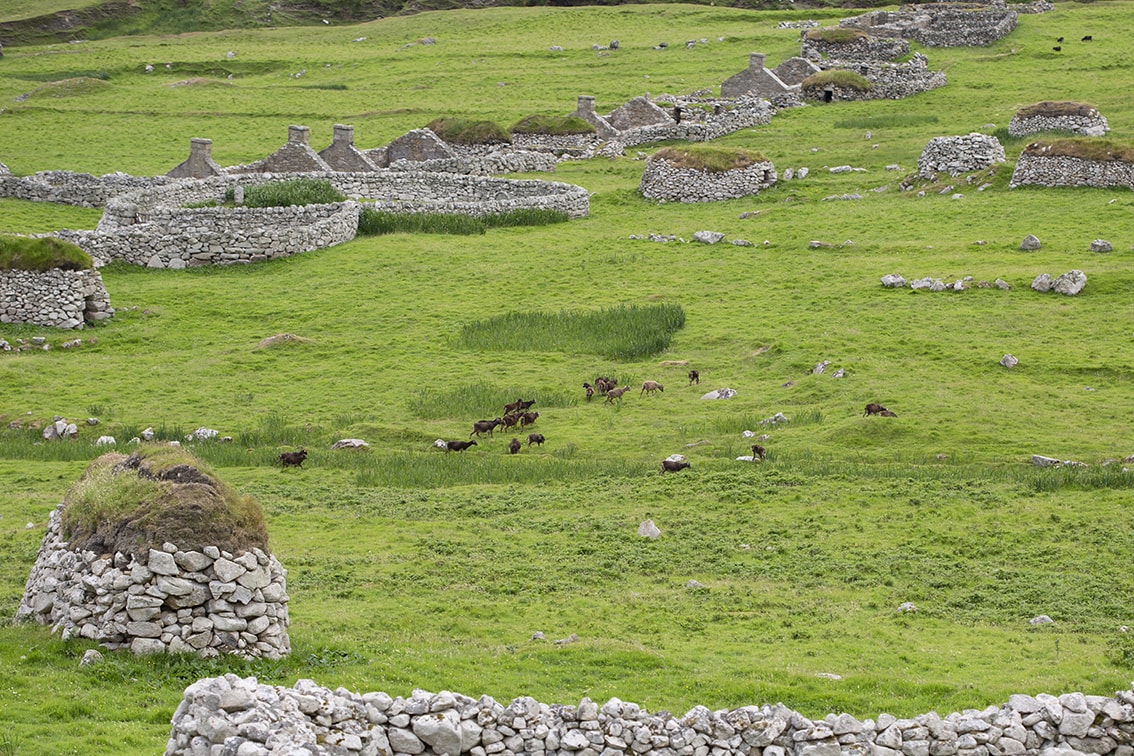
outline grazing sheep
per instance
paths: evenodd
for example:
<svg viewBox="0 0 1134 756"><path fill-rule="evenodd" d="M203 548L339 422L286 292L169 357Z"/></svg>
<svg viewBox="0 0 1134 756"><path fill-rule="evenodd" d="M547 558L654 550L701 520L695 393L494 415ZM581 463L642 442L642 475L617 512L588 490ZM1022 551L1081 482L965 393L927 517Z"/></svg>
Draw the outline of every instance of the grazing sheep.
<svg viewBox="0 0 1134 756"><path fill-rule="evenodd" d="M617 382L614 380L604 376L600 376L595 379L595 387L599 393L605 395L609 390L617 387Z"/></svg>
<svg viewBox="0 0 1134 756"><path fill-rule="evenodd" d="M528 435L528 445L529 447L534 443L542 447L545 440L544 434L536 433L532 433Z"/></svg>
<svg viewBox="0 0 1134 756"><path fill-rule="evenodd" d="M469 436L471 437L475 434L478 438L482 432L487 432L491 438L495 427L502 425L504 421L499 416L493 420L483 420L474 422L472 431Z"/></svg>
<svg viewBox="0 0 1134 756"><path fill-rule="evenodd" d="M1060 52L1063 48L1059 45L1053 46L1053 51Z"/></svg>
<svg viewBox="0 0 1134 756"><path fill-rule="evenodd" d="M682 460L664 459L661 463L660 475L666 472L676 472L690 467L690 463Z"/></svg>
<svg viewBox="0 0 1134 756"><path fill-rule="evenodd" d="M1093 39L1092 35L1086 35L1081 38L1081 41L1086 42L1092 41Z"/></svg>
<svg viewBox="0 0 1134 756"><path fill-rule="evenodd" d="M688 376L689 381L689 385L693 385L695 383L699 385L700 382L699 377L699 371L694 369L689 371Z"/></svg>
<svg viewBox="0 0 1134 756"><path fill-rule="evenodd" d="M301 467L308 454L304 448L294 452L283 452L278 455L278 460L282 467L286 468L290 466Z"/></svg>
<svg viewBox="0 0 1134 756"><path fill-rule="evenodd" d="M520 422L522 415L519 411L506 415L502 419L502 427L507 428L513 427Z"/></svg>
<svg viewBox="0 0 1134 756"><path fill-rule="evenodd" d="M510 454L517 454L521 447L521 443L518 438L514 437L510 442L508 447Z"/></svg>
<svg viewBox="0 0 1134 756"><path fill-rule="evenodd" d="M753 453L753 460L754 462L758 459L762 461L766 458L766 449L762 446L758 444L755 444L750 447Z"/></svg>
<svg viewBox="0 0 1134 756"><path fill-rule="evenodd" d="M613 403L613 399L619 399L620 403L622 396L631 388L627 385L620 388L611 388L606 393L606 403Z"/></svg>
<svg viewBox="0 0 1134 756"><path fill-rule="evenodd" d="M593 386L587 382L582 383L586 393L586 399L589 403L593 397L595 390Z"/></svg>
<svg viewBox="0 0 1134 756"><path fill-rule="evenodd" d="M640 393L640 397L643 394L653 394L657 392L664 392L664 386L656 381L648 380L643 383Z"/></svg>
<svg viewBox="0 0 1134 756"><path fill-rule="evenodd" d="M522 428L535 423L539 416L539 412L526 412L521 415L520 426Z"/></svg>
<svg viewBox="0 0 1134 756"><path fill-rule="evenodd" d="M514 402L504 405L504 411L505 415L516 412L521 409L523 401L520 397Z"/></svg>
<svg viewBox="0 0 1134 756"><path fill-rule="evenodd" d="M535 400L534 399L530 400L521 400L520 404L519 409L524 411L528 410L535 404Z"/></svg>
<svg viewBox="0 0 1134 756"><path fill-rule="evenodd" d="M446 441L446 452L453 451L462 452L468 448L478 444L475 440L468 441L456 440Z"/></svg>
<svg viewBox="0 0 1134 756"><path fill-rule="evenodd" d="M1059 43L1061 43L1064 41L1064 37L1063 36L1059 36L1056 41Z"/></svg>
<svg viewBox="0 0 1134 756"><path fill-rule="evenodd" d="M885 407L878 403L871 402L866 405L864 411L864 417L881 413L887 411Z"/></svg>
<svg viewBox="0 0 1134 756"><path fill-rule="evenodd" d="M895 413L887 409L883 409L879 414L879 416L886 417L898 417Z"/></svg>

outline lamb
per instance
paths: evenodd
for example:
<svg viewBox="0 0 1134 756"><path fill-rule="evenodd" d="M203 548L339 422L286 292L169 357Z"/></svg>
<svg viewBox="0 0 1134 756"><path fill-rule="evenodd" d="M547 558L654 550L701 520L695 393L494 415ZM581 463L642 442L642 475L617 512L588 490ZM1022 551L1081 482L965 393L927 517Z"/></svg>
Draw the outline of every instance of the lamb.
<svg viewBox="0 0 1134 756"><path fill-rule="evenodd" d="M688 376L689 381L689 385L693 385L695 383L699 385L699 371L695 369L689 371Z"/></svg>
<svg viewBox="0 0 1134 756"><path fill-rule="evenodd" d="M587 382L582 383L586 393L586 399L589 403L593 397L595 390L593 386Z"/></svg>
<svg viewBox="0 0 1134 756"><path fill-rule="evenodd" d="M879 403L871 402L865 406L863 417L882 413L888 410Z"/></svg>
<svg viewBox="0 0 1134 756"><path fill-rule="evenodd" d="M622 396L631 388L627 385L620 388L611 388L606 393L606 403L613 403L612 400L618 398L620 403Z"/></svg>
<svg viewBox="0 0 1134 756"><path fill-rule="evenodd" d="M750 447L753 453L753 463L758 459L762 461L766 458L766 449L762 446L758 444L755 444Z"/></svg>
<svg viewBox="0 0 1134 756"><path fill-rule="evenodd" d="M660 474L664 474L666 472L676 472L690 467L690 463L682 460L666 459L661 462Z"/></svg>
<svg viewBox="0 0 1134 756"><path fill-rule="evenodd" d="M294 452L283 452L279 454L278 459L282 467L286 468L290 466L301 467L308 454L304 448Z"/></svg>
<svg viewBox="0 0 1134 756"><path fill-rule="evenodd" d="M475 440L468 441L456 440L446 441L446 452L453 451L462 452L468 448L478 444Z"/></svg>
<svg viewBox="0 0 1134 756"><path fill-rule="evenodd" d="M664 385L652 380L648 380L643 383L640 393L640 397L643 393L648 394L653 394L657 392L664 392Z"/></svg>
<svg viewBox="0 0 1134 756"><path fill-rule="evenodd" d="M895 413L887 409L883 409L879 414L880 416L885 417L898 417Z"/></svg>
<svg viewBox="0 0 1134 756"><path fill-rule="evenodd" d="M503 419L498 417L493 420L483 420L474 422L472 431L469 436L471 437L475 434L478 438L482 432L487 432L491 438L494 428L504 423Z"/></svg>
<svg viewBox="0 0 1134 756"><path fill-rule="evenodd" d="M520 422L520 427L522 428L535 423L539 416L539 412L526 412L521 415Z"/></svg>
<svg viewBox="0 0 1134 756"><path fill-rule="evenodd" d="M518 438L514 437L509 444L508 449L511 454L517 454L521 447L521 444ZM530 441L529 444L530 447Z"/></svg>
<svg viewBox="0 0 1134 756"><path fill-rule="evenodd" d="M529 447L534 443L542 447L545 440L544 434L536 433L532 433L528 435L528 445Z"/></svg>

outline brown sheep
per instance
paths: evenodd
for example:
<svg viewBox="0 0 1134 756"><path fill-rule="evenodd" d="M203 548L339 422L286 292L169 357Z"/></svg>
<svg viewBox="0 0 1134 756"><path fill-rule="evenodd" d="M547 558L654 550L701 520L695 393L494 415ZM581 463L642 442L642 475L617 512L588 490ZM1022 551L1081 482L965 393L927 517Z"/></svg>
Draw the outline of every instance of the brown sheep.
<svg viewBox="0 0 1134 756"><path fill-rule="evenodd" d="M896 418L897 414L887 409L883 409L878 415L884 417L892 417Z"/></svg>
<svg viewBox="0 0 1134 756"><path fill-rule="evenodd" d="M528 435L528 445L529 447L534 443L542 447L545 440L544 434L536 433L532 433Z"/></svg>
<svg viewBox="0 0 1134 756"><path fill-rule="evenodd" d="M611 389L617 387L617 382L614 380L604 376L600 376L595 379L595 387L599 393L604 395Z"/></svg>
<svg viewBox="0 0 1134 756"><path fill-rule="evenodd" d="M519 439L514 437L510 442L508 447L510 454L516 454L520 450L521 446Z"/></svg>
<svg viewBox="0 0 1134 756"><path fill-rule="evenodd" d="M283 452L278 455L278 460L282 467L286 468L290 466L301 467L308 454L304 448L296 452Z"/></svg>
<svg viewBox="0 0 1134 756"><path fill-rule="evenodd" d="M469 436L471 437L475 434L478 438L482 432L487 432L491 438L494 428L503 424L503 419L498 417L493 420L483 420L474 422L472 431Z"/></svg>
<svg viewBox="0 0 1134 756"><path fill-rule="evenodd" d="M887 411L885 407L878 403L873 402L866 404L863 416L868 416L883 413L881 412Z"/></svg>
<svg viewBox="0 0 1134 756"><path fill-rule="evenodd" d="M539 416L539 412L526 412L521 415L520 426L522 428L535 423Z"/></svg>
<svg viewBox="0 0 1134 756"><path fill-rule="evenodd" d="M523 411L527 411L534 405L536 400L532 399L533 400L521 400L519 409Z"/></svg>
<svg viewBox="0 0 1134 756"><path fill-rule="evenodd" d="M506 415L502 418L502 428L509 428L513 427L519 423L523 414L515 411L514 413Z"/></svg>
<svg viewBox="0 0 1134 756"><path fill-rule="evenodd" d="M643 394L653 394L656 392L664 392L664 386L656 381L648 380L643 383L640 393L640 397Z"/></svg>
<svg viewBox="0 0 1134 756"><path fill-rule="evenodd" d="M516 412L521 409L521 407L523 400L519 398L514 402L504 405L504 411L505 415Z"/></svg>
<svg viewBox="0 0 1134 756"><path fill-rule="evenodd" d="M446 442L446 452L453 451L462 452L468 448L478 444L475 440L468 441L456 440L451 440Z"/></svg>
<svg viewBox="0 0 1134 756"><path fill-rule="evenodd" d="M619 399L620 403L622 396L631 388L627 385L620 388L611 388L606 393L606 403L613 403L613 399Z"/></svg>
<svg viewBox="0 0 1134 756"><path fill-rule="evenodd" d="M676 472L690 467L690 463L682 460L664 459L661 463L660 475L666 472Z"/></svg>
<svg viewBox="0 0 1134 756"><path fill-rule="evenodd" d="M595 390L593 386L587 382L582 383L586 393L586 399L589 403L593 397Z"/></svg>
<svg viewBox="0 0 1134 756"><path fill-rule="evenodd" d="M750 446L753 453L753 461L755 462L757 458L762 461L766 458L766 449L762 446L758 444Z"/></svg>
<svg viewBox="0 0 1134 756"><path fill-rule="evenodd" d="M700 383L698 370L693 369L689 371L688 376L689 381L689 385L698 384Z"/></svg>

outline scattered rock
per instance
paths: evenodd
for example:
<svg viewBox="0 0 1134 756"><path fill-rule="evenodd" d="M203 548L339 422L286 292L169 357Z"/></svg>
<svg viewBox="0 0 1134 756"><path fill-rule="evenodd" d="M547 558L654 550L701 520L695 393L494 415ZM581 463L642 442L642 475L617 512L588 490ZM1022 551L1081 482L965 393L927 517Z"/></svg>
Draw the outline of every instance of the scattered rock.
<svg viewBox="0 0 1134 756"><path fill-rule="evenodd" d="M565 638L558 639L554 641L554 645L563 645L572 643L576 642L578 638L577 634L573 633Z"/></svg>
<svg viewBox="0 0 1134 756"><path fill-rule="evenodd" d="M1018 365L1018 359L1011 354L1005 354L999 362L1000 365L1006 368L1012 369Z"/></svg>
<svg viewBox="0 0 1134 756"><path fill-rule="evenodd" d="M541 631L536 631L531 635L531 640L545 640L545 634Z"/></svg>
<svg viewBox="0 0 1134 756"><path fill-rule="evenodd" d="M1029 624L1035 626L1050 624L1054 624L1054 620L1046 615L1039 615L1034 617L1029 620Z"/></svg>
<svg viewBox="0 0 1134 756"><path fill-rule="evenodd" d="M726 387L715 390L705 394L700 398L705 400L724 399L729 399L734 397L738 394L735 390Z"/></svg>
<svg viewBox="0 0 1134 756"><path fill-rule="evenodd" d="M655 540L661 535L661 531L657 527L652 520L646 520L639 525L638 532L639 536Z"/></svg>
<svg viewBox="0 0 1134 756"><path fill-rule="evenodd" d="M335 442L330 448L334 450L345 449L369 449L369 444L362 439L346 438Z"/></svg>
<svg viewBox="0 0 1134 756"><path fill-rule="evenodd" d="M1041 293L1045 293L1051 290L1052 286L1052 280L1050 274L1044 273L1037 276L1032 282L1031 287L1034 290Z"/></svg>
<svg viewBox="0 0 1134 756"><path fill-rule="evenodd" d="M897 610L904 613L909 612L916 612L918 607L912 602L904 602L899 605Z"/></svg>
<svg viewBox="0 0 1134 756"><path fill-rule="evenodd" d="M724 237L723 233L712 231L698 231L693 234L693 241L695 242L707 244L715 244L720 242Z"/></svg>
<svg viewBox="0 0 1134 756"><path fill-rule="evenodd" d="M1058 277L1052 284L1052 289L1058 293L1068 296L1073 296L1079 294L1083 289L1087 282L1087 276L1081 271L1076 269L1068 272Z"/></svg>
<svg viewBox="0 0 1134 756"><path fill-rule="evenodd" d="M1090 251L1095 252L1110 252L1114 250L1110 242L1102 239L1096 239L1091 242L1090 247Z"/></svg>
<svg viewBox="0 0 1134 756"><path fill-rule="evenodd" d="M694 579L690 579L685 586L689 590L705 590L706 588L703 584L698 581Z"/></svg>
<svg viewBox="0 0 1134 756"><path fill-rule="evenodd" d="M94 649L88 649L83 655L79 667L89 667L103 660L103 655L98 651Z"/></svg>
<svg viewBox="0 0 1134 756"><path fill-rule="evenodd" d="M1036 236L1029 234L1023 238L1019 248L1022 250L1033 251L1041 248L1040 240Z"/></svg>

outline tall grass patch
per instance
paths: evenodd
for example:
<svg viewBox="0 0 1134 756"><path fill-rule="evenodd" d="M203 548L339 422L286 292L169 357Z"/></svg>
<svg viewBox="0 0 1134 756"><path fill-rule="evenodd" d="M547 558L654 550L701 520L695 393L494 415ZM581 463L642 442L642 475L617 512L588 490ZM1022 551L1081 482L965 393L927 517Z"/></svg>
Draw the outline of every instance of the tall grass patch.
<svg viewBox="0 0 1134 756"><path fill-rule="evenodd" d="M520 387L505 387L480 382L442 388L431 386L415 390L409 400L409 408L413 415L422 419L465 418L490 418L501 414L503 406L520 398L536 400L533 409L538 410L547 407L570 407L578 403L575 396L562 391L536 390Z"/></svg>
<svg viewBox="0 0 1134 756"><path fill-rule="evenodd" d="M512 142L510 134L499 125L493 121L451 117L441 117L431 122L426 126L444 141L453 144L473 146L477 145L504 144Z"/></svg>
<svg viewBox="0 0 1134 756"><path fill-rule="evenodd" d="M492 351L553 351L597 354L612 360L633 361L653 356L668 348L674 333L685 325L685 311L680 305L665 303L645 306L632 305L607 308L594 312L561 311L557 313L527 312L512 312L467 324L457 338L457 345L468 349Z"/></svg>
<svg viewBox="0 0 1134 756"><path fill-rule="evenodd" d="M75 244L52 237L37 238L0 235L0 270L20 270L41 272L56 268L75 271L94 268L91 257Z"/></svg>
<svg viewBox="0 0 1134 756"><path fill-rule="evenodd" d="M253 208L296 206L316 204L330 204L344 201L346 197L325 180L306 178L298 178L285 181L254 184L245 188L244 205ZM229 190L226 194L226 201L232 201L234 197L234 190Z"/></svg>
<svg viewBox="0 0 1134 756"><path fill-rule="evenodd" d="M567 222L570 218L564 211L544 208L522 208L479 216L473 216L451 213L404 213L381 211L365 207L359 215L358 234L364 236L377 236L396 233L450 234L455 235L483 235L491 228L538 226Z"/></svg>

